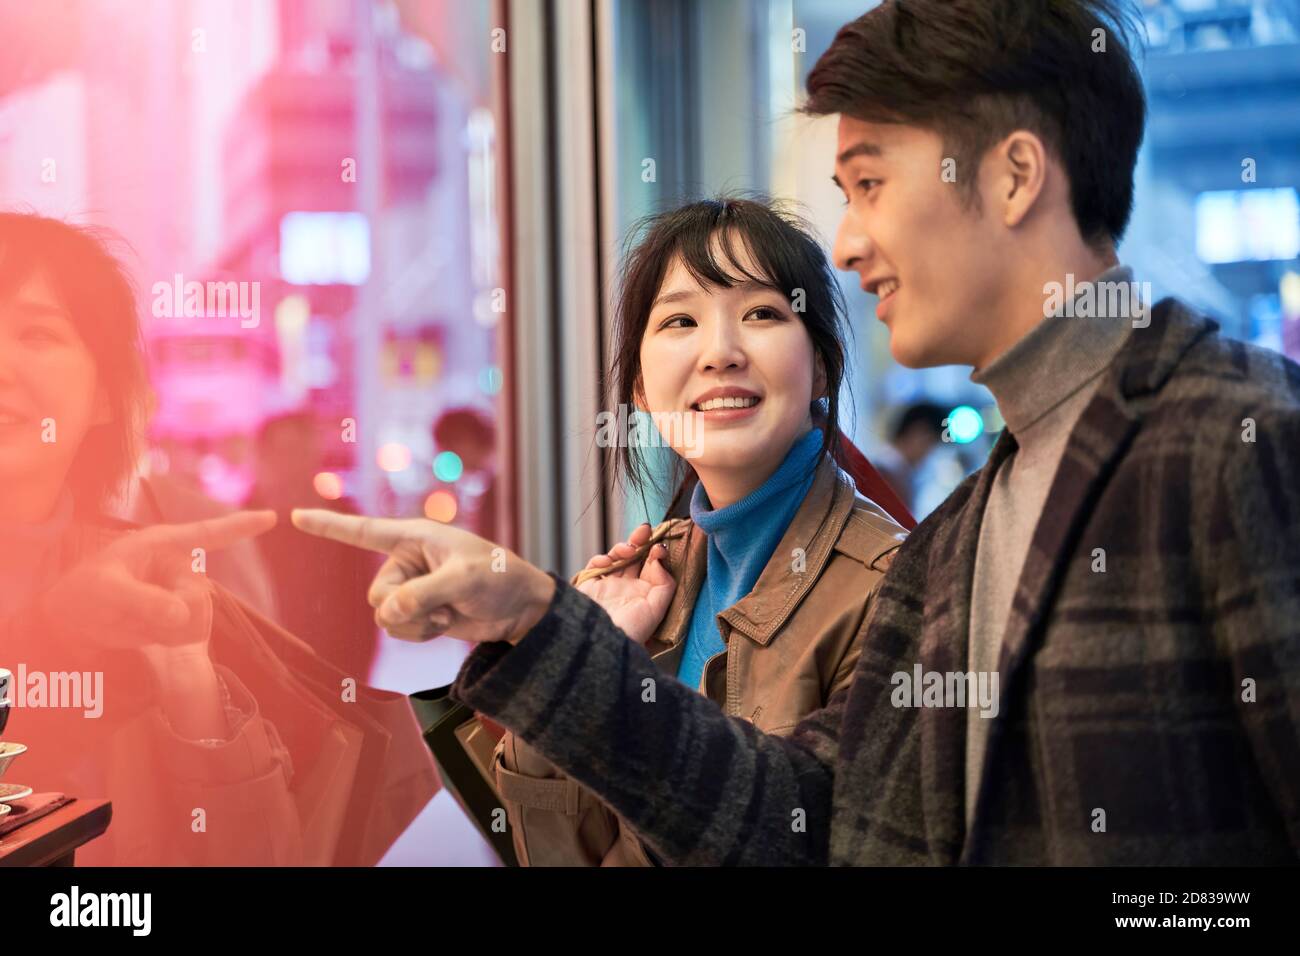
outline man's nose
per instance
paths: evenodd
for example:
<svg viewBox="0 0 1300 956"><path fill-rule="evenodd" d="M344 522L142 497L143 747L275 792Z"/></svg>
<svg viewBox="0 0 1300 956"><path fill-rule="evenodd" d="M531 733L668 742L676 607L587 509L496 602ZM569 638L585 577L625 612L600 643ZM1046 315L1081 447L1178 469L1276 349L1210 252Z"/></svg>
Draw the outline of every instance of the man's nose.
<svg viewBox="0 0 1300 956"><path fill-rule="evenodd" d="M860 273L864 270L870 255L871 245L869 239L854 215L850 212L845 212L839 224L832 252L832 258L836 268L845 271L856 271Z"/></svg>

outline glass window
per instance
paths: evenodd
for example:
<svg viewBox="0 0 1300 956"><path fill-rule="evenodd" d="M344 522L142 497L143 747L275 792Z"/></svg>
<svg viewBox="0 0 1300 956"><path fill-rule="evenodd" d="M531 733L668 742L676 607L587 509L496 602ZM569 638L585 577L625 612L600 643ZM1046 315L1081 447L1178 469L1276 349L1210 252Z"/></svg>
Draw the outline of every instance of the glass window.
<svg viewBox="0 0 1300 956"><path fill-rule="evenodd" d="M466 648L445 640L421 647L378 638L365 595L378 562L372 555L322 550L288 524L289 508L304 506L450 522L510 544L512 514L502 490L511 423L502 401L509 384L500 343L506 325L492 35L497 4L484 0L196 0L187 3L73 0L53 15L43 5L6 4L0 18L7 51L0 69L0 193L4 204L107 229L139 293L153 404L140 478L118 510L138 522L176 522L241 506L274 507L281 521L239 568L212 569L212 576L364 682L406 693L451 682ZM403 862L484 862L490 855L443 792L420 823L425 837L393 852Z"/></svg>

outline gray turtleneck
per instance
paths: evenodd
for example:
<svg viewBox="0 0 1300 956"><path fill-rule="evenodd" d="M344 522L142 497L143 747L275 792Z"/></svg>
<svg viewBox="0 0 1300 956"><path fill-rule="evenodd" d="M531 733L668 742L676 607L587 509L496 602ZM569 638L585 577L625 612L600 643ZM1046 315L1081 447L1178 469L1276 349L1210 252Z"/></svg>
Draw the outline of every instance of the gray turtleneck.
<svg viewBox="0 0 1300 956"><path fill-rule="evenodd" d="M995 671L1013 598L1035 528L1072 429L1099 385L1101 375L1122 347L1133 325L1133 313L1097 317L1065 316L1060 308L999 357L971 375L971 380L989 388L1018 447L996 471L982 519L973 576L968 669L974 673ZM967 708L966 821L971 824L991 719L980 717L981 708ZM1096 278L1095 282L1132 282L1131 270L1117 265ZM1078 305L1082 295L1082 282L1073 301ZM1103 306L1108 297L1096 296Z"/></svg>

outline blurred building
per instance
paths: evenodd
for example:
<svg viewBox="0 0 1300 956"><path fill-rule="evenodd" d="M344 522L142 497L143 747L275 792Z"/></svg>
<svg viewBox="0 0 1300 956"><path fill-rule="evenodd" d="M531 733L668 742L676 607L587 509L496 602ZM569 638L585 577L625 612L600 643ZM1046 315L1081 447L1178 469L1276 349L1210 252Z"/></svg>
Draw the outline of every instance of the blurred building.
<svg viewBox="0 0 1300 956"><path fill-rule="evenodd" d="M1139 173L1139 192L1125 255L1154 286L1157 295L1178 294L1214 314L1229 335L1269 347L1300 359L1300 116L1300 3L1295 0L1171 0L1147 5L1147 28L1151 46L1143 64L1151 112Z"/></svg>

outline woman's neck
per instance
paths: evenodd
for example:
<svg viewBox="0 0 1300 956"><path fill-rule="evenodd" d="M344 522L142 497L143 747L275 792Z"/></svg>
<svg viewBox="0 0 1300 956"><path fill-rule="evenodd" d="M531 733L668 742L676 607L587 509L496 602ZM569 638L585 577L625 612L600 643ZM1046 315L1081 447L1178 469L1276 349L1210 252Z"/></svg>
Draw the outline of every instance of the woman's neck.
<svg viewBox="0 0 1300 956"><path fill-rule="evenodd" d="M745 472L720 469L706 470L696 468L699 480L714 510L720 510L745 498L756 490L774 473L774 469L755 480L751 474Z"/></svg>
<svg viewBox="0 0 1300 956"><path fill-rule="evenodd" d="M694 466L700 484L704 489L713 510L720 510L747 497L765 484L779 469L789 455L792 448L802 440L815 425L810 415L793 441L768 467L757 470L751 467L721 467L709 468L698 465Z"/></svg>
<svg viewBox="0 0 1300 956"><path fill-rule="evenodd" d="M20 479L9 478L4 481L6 491L0 498L0 525L35 525L49 520L55 513L63 488L63 480L54 480L42 475L38 481L25 477Z"/></svg>
<svg viewBox="0 0 1300 956"><path fill-rule="evenodd" d="M805 442L814 441L809 436L813 427L810 423L784 452L774 465L760 470L750 469L696 469L700 485L707 497L708 510L718 512L751 497L766 485L795 457L805 460L810 460L816 457L811 448L796 452L796 448ZM816 443L820 447L821 432L817 431ZM797 461L791 467L797 466Z"/></svg>

